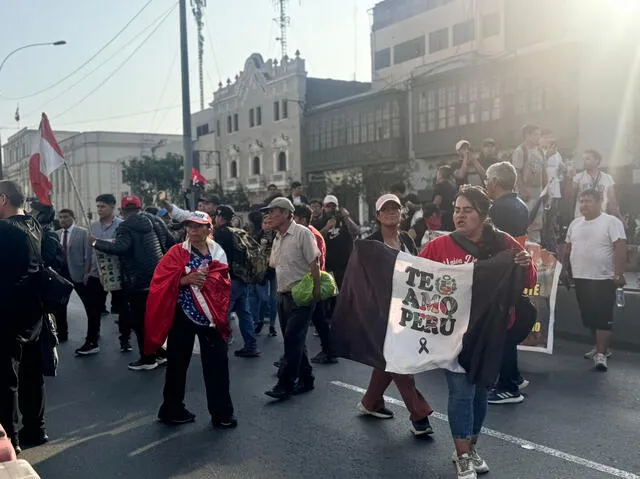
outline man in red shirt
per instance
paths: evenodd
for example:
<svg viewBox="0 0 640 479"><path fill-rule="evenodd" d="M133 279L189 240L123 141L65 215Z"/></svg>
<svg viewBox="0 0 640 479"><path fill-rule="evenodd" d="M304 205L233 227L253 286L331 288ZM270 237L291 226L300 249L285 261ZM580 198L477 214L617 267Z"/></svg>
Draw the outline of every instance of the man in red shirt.
<svg viewBox="0 0 640 479"><path fill-rule="evenodd" d="M329 340L329 334L330 330L328 318L330 317L329 312L332 308L329 300L317 304L313 314L312 321L320 339L322 347L322 351L312 358L310 361L317 364L333 364L337 363L337 359L332 355ZM325 270L326 249L326 245L324 237L314 226L310 225L312 211L310 207L306 205L297 205L294 211L294 221L299 224L308 227L315 237L320 254L318 259L321 272Z"/></svg>

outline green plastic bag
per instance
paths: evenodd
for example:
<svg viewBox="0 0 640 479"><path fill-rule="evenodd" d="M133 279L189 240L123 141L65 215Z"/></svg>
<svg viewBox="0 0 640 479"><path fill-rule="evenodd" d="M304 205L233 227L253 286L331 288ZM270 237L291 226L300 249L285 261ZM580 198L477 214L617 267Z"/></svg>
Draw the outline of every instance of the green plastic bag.
<svg viewBox="0 0 640 479"><path fill-rule="evenodd" d="M295 302L299 306L310 306L313 300L313 280L311 274L308 273L298 282L292 287L292 296ZM335 278L329 273L322 271L320 279L320 291L321 299L324 300L337 296L338 290Z"/></svg>

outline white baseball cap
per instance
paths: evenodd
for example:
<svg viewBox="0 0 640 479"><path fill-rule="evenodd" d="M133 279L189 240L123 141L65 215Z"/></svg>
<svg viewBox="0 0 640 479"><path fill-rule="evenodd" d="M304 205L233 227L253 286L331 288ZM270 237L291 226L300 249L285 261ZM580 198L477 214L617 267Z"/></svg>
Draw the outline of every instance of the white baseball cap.
<svg viewBox="0 0 640 479"><path fill-rule="evenodd" d="M391 202L396 204L400 207L402 207L402 204L400 200L396 195L392 194L385 194L380 197L376 202L375 206L376 208L376 212L378 212L382 209L385 204Z"/></svg>
<svg viewBox="0 0 640 479"><path fill-rule="evenodd" d="M337 197L333 195L326 195L323 201L323 205L326 205L333 204L337 206L339 206L339 202Z"/></svg>
<svg viewBox="0 0 640 479"><path fill-rule="evenodd" d="M461 148L466 145L466 146L470 147L471 145L469 141L467 140L461 140L456 143L456 152L460 151Z"/></svg>

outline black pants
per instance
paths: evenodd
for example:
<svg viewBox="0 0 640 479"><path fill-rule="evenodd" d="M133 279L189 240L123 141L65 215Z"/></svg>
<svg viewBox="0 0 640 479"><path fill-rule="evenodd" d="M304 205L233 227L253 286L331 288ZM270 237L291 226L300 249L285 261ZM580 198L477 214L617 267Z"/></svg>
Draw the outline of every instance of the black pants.
<svg viewBox="0 0 640 479"><path fill-rule="evenodd" d="M129 328L135 332L139 349L141 359L150 361L155 360L153 356L146 356L144 353L144 323L148 291L123 291L123 304L124 314L120 313L121 337L122 341L122 331ZM122 326L123 320L126 324Z"/></svg>
<svg viewBox="0 0 640 479"><path fill-rule="evenodd" d="M22 416L23 430L38 431L44 429L44 416L45 404L44 381L42 369L42 352L39 340L32 343L22 344L7 338L0 338L0 422L9 437L15 437L18 432L18 410Z"/></svg>
<svg viewBox="0 0 640 479"><path fill-rule="evenodd" d="M284 353L278 373L279 383L286 388L292 388L297 378L302 381L313 380L312 368L308 358L306 343L306 339L313 312L311 307L300 307L296 305L290 293L278 293L278 309L280 325L284 339Z"/></svg>
<svg viewBox="0 0 640 479"><path fill-rule="evenodd" d="M502 391L507 391L515 394L519 392L518 381L520 378L520 374L518 366L517 343L507 335L503 348L503 352L500 370L500 376L496 388Z"/></svg>
<svg viewBox="0 0 640 479"><path fill-rule="evenodd" d="M121 343L130 341L131 329L130 321L128 317L129 309L127 305L125 292L121 290L111 292L111 310L112 314L118 314L118 319L119 339Z"/></svg>
<svg viewBox="0 0 640 479"><path fill-rule="evenodd" d="M199 337L201 359L207 399L208 410L213 420L218 421L225 421L231 418L234 412L230 394L230 384L227 351L227 344L215 328L197 325L187 318L179 306L175 316L173 327L169 333L167 347L167 360L164 392L163 390L164 401L159 414L169 416L180 411L185 407L184 402L187 371L191 360L194 345L195 335Z"/></svg>
<svg viewBox="0 0 640 479"><path fill-rule="evenodd" d="M54 313L58 335L63 340L68 339L68 332L69 334L67 315L67 305ZM74 288L80 299L85 309L88 318L90 317L91 303L90 297L87 293L87 286L81 282L79 283L73 282ZM72 280L67 277L70 282Z"/></svg>
<svg viewBox="0 0 640 479"><path fill-rule="evenodd" d="M312 321L321 342L322 351L329 356L332 356L332 352L329 339L330 332L329 319L333 308L331 303L334 299L332 298L325 301L321 301L316 307L312 316Z"/></svg>
<svg viewBox="0 0 640 479"><path fill-rule="evenodd" d="M87 284L84 286L85 306L87 314L88 324L86 340L93 343L97 343L100 336L101 318L102 313L106 299L107 294L104 290L98 277L89 277Z"/></svg>

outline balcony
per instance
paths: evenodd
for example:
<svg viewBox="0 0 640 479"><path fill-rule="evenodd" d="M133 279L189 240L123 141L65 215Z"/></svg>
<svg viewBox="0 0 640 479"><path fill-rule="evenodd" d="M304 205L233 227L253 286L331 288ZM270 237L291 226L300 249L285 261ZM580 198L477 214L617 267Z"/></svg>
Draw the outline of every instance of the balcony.
<svg viewBox="0 0 640 479"><path fill-rule="evenodd" d="M265 180L263 175L256 175L249 177L246 182L246 186L248 191L254 191L262 189L265 187Z"/></svg>
<svg viewBox="0 0 640 479"><path fill-rule="evenodd" d="M285 171L280 171L270 175L270 183L275 185L279 188L289 188L290 178L289 173Z"/></svg>
<svg viewBox="0 0 640 479"><path fill-rule="evenodd" d="M233 192L237 191L240 187L240 182L238 178L229 178L223 182L224 186L224 190L228 192Z"/></svg>

